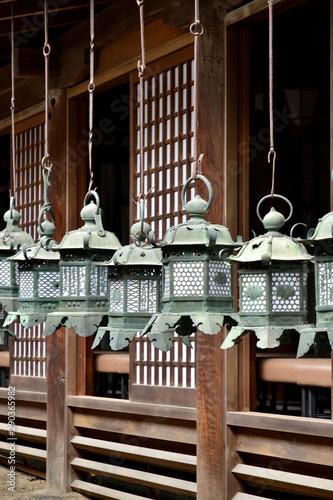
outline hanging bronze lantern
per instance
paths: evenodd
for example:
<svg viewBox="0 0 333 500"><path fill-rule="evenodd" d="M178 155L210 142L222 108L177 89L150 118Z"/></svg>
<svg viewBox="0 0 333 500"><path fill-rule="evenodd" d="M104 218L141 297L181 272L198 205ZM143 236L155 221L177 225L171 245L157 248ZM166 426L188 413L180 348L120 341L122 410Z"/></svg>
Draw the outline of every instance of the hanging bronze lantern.
<svg viewBox="0 0 333 500"><path fill-rule="evenodd" d="M59 245L51 248L60 253L60 294L59 311L48 315L43 335L49 335L62 326L74 328L77 334L84 337L95 334L108 310L107 301L107 267L93 265L97 262L107 262L112 256L116 249L120 247L120 243L117 237L103 228L99 198L95 190L86 195L81 215L84 225L79 229L66 233ZM88 204L88 200L92 195L95 199L96 203L92 201Z"/></svg>
<svg viewBox="0 0 333 500"><path fill-rule="evenodd" d="M7 259L16 254L17 250L25 244L28 245L33 245L34 241L30 235L20 229L18 225L20 221L21 217L20 213L15 210L14 196L10 198L10 210L5 213L3 218L6 223L6 228L0 232L0 304L7 312L16 310L17 306L18 292L18 265L13 261Z"/></svg>
<svg viewBox="0 0 333 500"><path fill-rule="evenodd" d="M309 231L307 238L303 243L311 245L314 249L315 285L316 315L316 326L302 332L299 343L297 357L300 357L307 353L313 345L316 354L323 354L333 350L333 212L330 212L318 221L316 228Z"/></svg>
<svg viewBox="0 0 333 500"><path fill-rule="evenodd" d="M9 260L18 266L19 284L18 304L16 310L9 313L5 321L4 326L11 324L18 316L20 322L26 329L42 323L46 318L47 314L58 310L60 289L59 286L59 253L51 250L57 244L52 238L56 231L53 213L48 206L48 211L52 213L53 222L47 220L41 221L42 211L39 218L38 232L41 236L40 240L35 244L27 246L24 244L21 250Z"/></svg>
<svg viewBox="0 0 333 500"><path fill-rule="evenodd" d="M161 250L152 247L146 239L146 235L151 231L151 227L145 223L141 226L139 222L131 227L131 238L139 239L140 246L134 243L120 248L116 251L113 257L107 264L109 270L108 283L108 294L109 300L108 323L107 327L99 327L92 349L98 345L106 332L109 332L111 349L117 350L127 347L138 331L142 331L151 316L159 311L161 282Z"/></svg>
<svg viewBox="0 0 333 500"><path fill-rule="evenodd" d="M279 231L286 221L290 219L293 211L292 205L286 198L275 194L272 198L279 198L285 200L290 208L290 214L287 219L272 207L269 213L262 219L259 212L260 207L263 201L271 196L265 196L257 205L257 215L267 231L264 235L256 237L244 245L236 256L230 257L231 261L240 263L241 267L239 271L239 325L232 328L222 345L223 350L241 341L243 336L250 331L254 331L258 341L257 346L263 349L277 347L279 343L279 339L285 330L296 330L300 333L309 326L306 321L307 317L307 290L308 262L311 258L304 246L294 238L281 234Z"/></svg>
<svg viewBox="0 0 333 500"><path fill-rule="evenodd" d="M226 317L233 317L234 313L233 302L233 272L232 265L226 259L240 243L233 242L228 229L223 226L209 223L204 219L213 201L213 194L211 184L203 175L197 175L197 179L202 180L208 188L209 198L208 202L204 200L198 195L191 201L185 202L185 194L193 178L187 180L182 191L182 204L191 218L187 221L171 228L166 233L163 240L159 245L162 251L163 281L162 312L153 315L142 334L146 333L155 346L162 350L169 350L172 345L172 338L174 330L185 344L190 345L188 337L198 329L206 334L216 334L221 330ZM149 235L152 242L153 236Z"/></svg>

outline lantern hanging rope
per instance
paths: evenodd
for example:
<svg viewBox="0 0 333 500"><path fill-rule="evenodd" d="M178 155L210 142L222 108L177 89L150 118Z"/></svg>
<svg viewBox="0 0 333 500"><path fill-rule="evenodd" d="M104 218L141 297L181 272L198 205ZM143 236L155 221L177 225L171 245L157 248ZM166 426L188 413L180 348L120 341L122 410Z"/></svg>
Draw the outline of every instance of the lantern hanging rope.
<svg viewBox="0 0 333 500"><path fill-rule="evenodd" d="M160 312L153 314L143 331L158 349L167 351L172 348L174 333L178 334L182 342L189 347L193 346L190 336L198 330L206 334L218 334L225 322L234 323L233 292L233 269L227 258L240 243L233 242L228 229L223 226L206 222L205 217L213 201L212 185L202 173L202 154L198 155L198 110L199 54L200 40L204 32L199 13L199 0L195 0L195 18L189 29L194 36L194 65L195 69L194 82L194 146L193 169L191 177L187 179L183 187L181 197L182 204L190 219L167 230L162 241L158 245L155 241L153 232L148 233L151 244L162 249L163 281L162 307ZM197 195L194 199L186 201L185 197L192 181L205 183L208 191L208 202Z"/></svg>
<svg viewBox="0 0 333 500"><path fill-rule="evenodd" d="M49 188L53 162L49 152L49 60L51 49L48 38L48 1L44 0L44 44L42 49L45 65L45 136L44 155L41 162L44 190L44 202L40 210L37 223L40 240L35 244L24 243L19 251L8 260L18 265L19 283L18 305L16 309L8 314L4 324L9 324L19 316L19 321L24 327L29 328L41 323L45 320L48 313L57 310L59 305L59 253L52 251L56 243L52 238L56 232L55 219L49 197ZM50 213L52 221L42 218Z"/></svg>
<svg viewBox="0 0 333 500"><path fill-rule="evenodd" d="M94 1L90 0L90 79L88 84L89 106L89 113L88 124L89 130L88 145L89 181L88 190L85 196L81 213L81 218L85 224L80 228L66 233L59 245L53 246L52 250L60 253L60 298L58 311L48 314L44 330L44 336L50 335L55 331L63 326L74 329L79 336L86 337L95 334L101 324L106 325L107 305L107 270L106 263L121 245L118 239L114 234L104 230L100 205L100 199L95 189L93 189L93 97L95 88L94 73L94 54L95 44L94 21ZM96 263L102 264L98 267Z"/></svg>
<svg viewBox="0 0 333 500"><path fill-rule="evenodd" d="M14 58L14 8L12 4L11 7L11 60L11 103L10 107L11 113L11 130L12 136L11 140L12 150L12 175L13 193L9 189L10 197L13 195L15 201L16 193L16 162L15 139L15 86L14 63L15 63Z"/></svg>
<svg viewBox="0 0 333 500"><path fill-rule="evenodd" d="M246 333L253 331L258 339L257 346L262 349L278 347L285 331L295 330L301 334L306 331L312 326L307 323L307 290L308 262L312 259L304 245L291 236L287 236L279 232L285 222L291 218L293 211L292 205L288 199L275 193L275 167L276 153L274 147L273 92L273 0L269 0L269 104L270 138L270 149L268 155L268 162L272 164L272 178L271 193L260 200L257 206L257 215L267 231L264 235L256 237L244 245L236 256L229 257L231 261L240 262L239 277L239 321L237 326L231 329L221 347L223 349L229 348L240 342ZM260 214L260 207L266 199L278 199L284 200L289 206L291 214L286 218L272 207L269 213L262 218Z"/></svg>

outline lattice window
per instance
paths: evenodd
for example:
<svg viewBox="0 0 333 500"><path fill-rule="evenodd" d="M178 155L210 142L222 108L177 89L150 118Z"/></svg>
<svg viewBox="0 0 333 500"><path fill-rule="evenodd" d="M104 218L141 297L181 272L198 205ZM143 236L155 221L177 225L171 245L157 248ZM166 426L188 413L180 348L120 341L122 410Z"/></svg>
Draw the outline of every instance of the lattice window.
<svg viewBox="0 0 333 500"><path fill-rule="evenodd" d="M146 193L150 190L147 200L145 215L156 234L156 239L162 239L165 232L169 227L186 220L186 215L181 204L181 192L183 184L190 175L193 160L194 96L193 80L194 76L194 65L192 57L183 58L178 55L173 58L167 59L164 64L160 62L157 68L149 67L149 75L144 83L144 186L140 186L140 118L139 87L136 76L132 78L132 91L135 97L133 127L134 156L132 165L133 179L133 197L139 196L142 191ZM189 196L194 197L194 187L191 187ZM139 219L138 211L135 220Z"/></svg>
<svg viewBox="0 0 333 500"><path fill-rule="evenodd" d="M153 344L146 338L142 337L138 334L134 340L135 346L135 367L133 375L135 384L154 386L172 387L195 388L195 336L191 335L191 340L192 348L185 346L180 339L177 334L174 334L172 349L167 352L163 352L155 348Z"/></svg>
<svg viewBox="0 0 333 500"><path fill-rule="evenodd" d="M319 286L319 306L326 306L333 305L333 262L320 262L318 264Z"/></svg>
<svg viewBox="0 0 333 500"><path fill-rule="evenodd" d="M144 186L140 186L140 111L138 78L135 72L131 77L131 102L134 102L132 122L131 189L131 198L136 198L143 192L148 193L145 208L145 218L155 232L156 240L162 239L167 229L186 220L187 216L181 204L181 193L184 183L191 175L193 161L194 97L194 66L192 49L186 49L168 57L154 65L149 65L144 85ZM174 345L169 353L158 351L145 337L135 337L135 368L132 383L142 385L154 385L168 387L195 388L195 337L191 341L194 349L187 348L179 339L174 333ZM195 194L193 185L187 193L187 199L193 198ZM139 211L132 215L132 222L139 220ZM109 297L114 299L120 291L114 289ZM169 293L169 280L165 279L165 293Z"/></svg>
<svg viewBox="0 0 333 500"><path fill-rule="evenodd" d="M300 286L300 273L272 273L272 310L277 312L300 311L301 307Z"/></svg>
<svg viewBox="0 0 333 500"><path fill-rule="evenodd" d="M11 266L10 262L6 261L0 261L0 286L6 286L9 282L10 284L11 276Z"/></svg>
<svg viewBox="0 0 333 500"><path fill-rule="evenodd" d="M42 114L17 125L15 138L16 158L15 182L16 188L16 208L21 214L21 228L31 234L35 241L38 239L37 228L38 214L42 205L43 199L41 164L41 160L44 154L44 115ZM13 326L16 334L22 342L13 341L13 375L21 376L46 377L46 341L43 337L43 324L29 329L24 328L16 322Z"/></svg>

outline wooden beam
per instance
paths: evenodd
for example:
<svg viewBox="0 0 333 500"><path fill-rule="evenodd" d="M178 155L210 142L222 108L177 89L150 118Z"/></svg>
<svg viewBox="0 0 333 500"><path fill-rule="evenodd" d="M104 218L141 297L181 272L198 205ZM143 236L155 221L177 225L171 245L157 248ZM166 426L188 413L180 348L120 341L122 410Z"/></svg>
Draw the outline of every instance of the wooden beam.
<svg viewBox="0 0 333 500"><path fill-rule="evenodd" d="M227 27L228 26L244 23L253 23L258 22L264 18L268 17L268 13L267 0L253 0L253 1L230 12L226 14L225 22ZM286 8L292 8L307 1L305 0L274 0L274 7L275 13L280 12Z"/></svg>
<svg viewBox="0 0 333 500"><path fill-rule="evenodd" d="M94 497L107 500L146 500L146 497L144 497L126 492L120 491L94 484L79 480L75 480L71 485L72 489L83 494Z"/></svg>
<svg viewBox="0 0 333 500"><path fill-rule="evenodd" d="M14 59L15 63L14 70L15 78L35 78L44 79L44 65L45 65L41 50L31 47L19 47L15 49ZM56 76L58 73L58 62L57 51L53 49L52 53L52 57L50 66L49 71L49 76Z"/></svg>
<svg viewBox="0 0 333 500"><path fill-rule="evenodd" d="M333 438L333 426L331 421L322 420L310 418L294 417L290 417L285 415L265 414L253 412L228 412L227 417L227 423L231 426L258 429L265 429L268 431L282 431L289 434L300 434L312 436L318 436L329 438Z"/></svg>
<svg viewBox="0 0 333 500"><path fill-rule="evenodd" d="M101 475L137 484L142 484L160 489L194 497L196 496L196 483L194 482L183 480L142 471L96 462L79 458L75 458L71 463L72 467L80 471L97 474L101 474Z"/></svg>
<svg viewBox="0 0 333 500"><path fill-rule="evenodd" d="M273 469L268 469L254 466L239 464L232 470L234 474L244 481L249 481L254 482L264 487L278 491L285 492L289 494L301 494L315 498L331 499L333 495L333 481L326 479L287 472Z"/></svg>

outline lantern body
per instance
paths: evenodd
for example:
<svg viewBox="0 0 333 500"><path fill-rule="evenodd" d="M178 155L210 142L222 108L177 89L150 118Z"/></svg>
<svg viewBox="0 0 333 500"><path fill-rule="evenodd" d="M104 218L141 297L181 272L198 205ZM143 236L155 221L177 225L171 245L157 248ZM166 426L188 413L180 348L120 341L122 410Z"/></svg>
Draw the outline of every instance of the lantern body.
<svg viewBox="0 0 333 500"><path fill-rule="evenodd" d="M13 263L18 267L19 281L19 287L17 309L9 313L5 321L5 325L10 324L18 316L21 324L26 328L32 327L45 321L47 314L58 310L59 304L60 287L59 268L59 254L50 249L57 244L48 237L42 237L39 242L21 250L15 255L9 259Z"/></svg>
<svg viewBox="0 0 333 500"><path fill-rule="evenodd" d="M120 243L114 234L104 230L101 219L101 212L99 208L99 199L96 193L92 193L98 201L97 205L93 202L86 204L87 194L81 214L84 225L77 230L66 233L61 242L54 250L59 251L60 257L59 267L60 271L60 292L59 311L48 316L44 330L44 335L49 335L62 326L73 327L79 336L88 336L96 333L98 327L107 313L108 306L107 281L107 266L97 266L96 263L107 262L112 256L116 249L120 247Z"/></svg>
<svg viewBox="0 0 333 500"><path fill-rule="evenodd" d="M300 333L309 327L307 323L307 290L308 262L311 258L303 244L291 237L284 235L279 232L285 221L284 216L272 208L262 221L267 233L251 240L242 247L238 254L230 259L240 264L239 277L239 322L237 326L232 328L221 347L226 349L241 341L243 335L249 331L254 331L258 339L257 346L261 348L270 348L277 347L284 330L293 329ZM257 214L259 209L260 202L257 209Z"/></svg>
<svg viewBox="0 0 333 500"><path fill-rule="evenodd" d="M333 233L332 229L333 219L333 212L330 212L318 221L317 227L309 231L307 239L302 241L306 244L310 244L314 249L315 281L316 313L316 325L310 328L302 334L299 344L297 357L304 356L313 345L316 355L326 354L333 349Z"/></svg>
<svg viewBox="0 0 333 500"><path fill-rule="evenodd" d="M109 299L108 320L108 327L99 327L93 347L97 346L105 333L109 332L111 349L117 350L126 347L136 334L143 329L153 314L159 312L161 285L161 250L148 246L142 247L132 244L118 249L108 264L109 273L108 282L108 295ZM134 234L134 228L130 231Z"/></svg>
<svg viewBox="0 0 333 500"><path fill-rule="evenodd" d="M292 263L280 262L275 262L263 269L239 269L239 314L242 325L245 326L284 325L289 326L302 324L306 322L307 312L307 285L308 267L306 262L301 261Z"/></svg>
<svg viewBox="0 0 333 500"><path fill-rule="evenodd" d="M161 244L163 271L162 269L163 283L162 308L161 312L153 316L143 331L153 341L155 346L162 350L169 350L172 344L171 338L175 330L185 344L190 345L189 337L198 328L201 332L209 334L216 334L221 330L226 317L232 317L234 313L233 302L233 269L231 265L226 259L240 243L233 242L228 229L223 226L206 222L205 215L212 200L211 192L209 204L199 196L188 202L184 206L190 217L188 221L173 227L167 231ZM189 182L189 178L183 189L183 194ZM205 181L206 185L210 186L207 180L201 176Z"/></svg>
<svg viewBox="0 0 333 500"><path fill-rule="evenodd" d="M21 230L18 225L21 218L20 214L12 206L11 209L5 213L4 220L6 223L6 228L0 232L0 303L6 311L14 311L17 307L17 303L19 286L18 277L18 264L13 261L7 259L16 254L17 248L25 244L31 246L34 242L31 236Z"/></svg>

